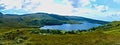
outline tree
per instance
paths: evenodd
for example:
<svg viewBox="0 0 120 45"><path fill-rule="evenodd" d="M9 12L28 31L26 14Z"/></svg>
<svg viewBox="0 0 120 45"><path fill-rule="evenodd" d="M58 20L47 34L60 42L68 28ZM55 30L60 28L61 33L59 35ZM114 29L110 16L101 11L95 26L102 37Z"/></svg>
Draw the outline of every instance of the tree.
<svg viewBox="0 0 120 45"><path fill-rule="evenodd" d="M62 33L60 34L65 34L67 32L63 30L59 31Z"/></svg>

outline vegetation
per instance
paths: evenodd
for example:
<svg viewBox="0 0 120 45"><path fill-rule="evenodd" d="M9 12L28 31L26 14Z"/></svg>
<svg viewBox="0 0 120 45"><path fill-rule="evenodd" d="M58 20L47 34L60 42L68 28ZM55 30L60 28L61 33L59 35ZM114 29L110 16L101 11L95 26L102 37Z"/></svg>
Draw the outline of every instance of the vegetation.
<svg viewBox="0 0 120 45"><path fill-rule="evenodd" d="M81 17L72 18L70 17L64 16L60 16L55 14L41 13L26 14L21 15L13 14L4 14L0 13L0 27L13 27L18 28L19 27L23 28L27 27L25 28L32 27L40 27L46 25L60 25L65 23L76 24L81 23L85 21L86 22L92 22L90 23L97 22L102 22L98 24L105 24L109 22L95 20ZM81 20L82 21L77 21L79 20L78 19ZM77 19L75 18L79 18Z"/></svg>
<svg viewBox="0 0 120 45"><path fill-rule="evenodd" d="M109 23L109 22L97 20L88 18L81 17L73 16L66 16L66 18L69 18L67 19L72 20L82 22L86 22L99 24L105 24Z"/></svg>
<svg viewBox="0 0 120 45"><path fill-rule="evenodd" d="M71 17L61 16L53 14L41 13L34 13L36 14L31 14L19 15L7 14L3 15L3 14L1 15L0 13L1 18L0 19L0 45L120 45L120 21L114 21L108 24L106 24L107 22L95 20L83 18L79 18ZM99 22L101 23L99 24L103 24L105 25L97 27L87 30L79 30L75 31L75 30L70 31L60 30L45 30L39 29L40 26L47 25L61 24L66 23L79 23L76 21L80 21L77 19L82 19L81 20L80 22L85 21L91 22L92 24L92 21L96 23Z"/></svg>
<svg viewBox="0 0 120 45"><path fill-rule="evenodd" d="M40 27L46 25L60 25L66 23L75 23L73 24L77 23L77 24L80 22L70 20L67 18L66 17L53 14L41 13L25 14L24 15L10 14L4 14L0 13L0 27L16 27L14 28L18 27L16 28L21 27L23 28L28 27ZM12 24L12 25L11 26L11 24Z"/></svg>
<svg viewBox="0 0 120 45"><path fill-rule="evenodd" d="M1 28L0 33L0 44L3 45L119 45L120 41L120 35L119 37L120 33L120 29L119 31L120 27L120 21L114 21L114 22L107 24L106 24L103 26L98 27L87 30L80 31L82 30L74 31L75 30L71 31L57 30L41 30L37 28Z"/></svg>

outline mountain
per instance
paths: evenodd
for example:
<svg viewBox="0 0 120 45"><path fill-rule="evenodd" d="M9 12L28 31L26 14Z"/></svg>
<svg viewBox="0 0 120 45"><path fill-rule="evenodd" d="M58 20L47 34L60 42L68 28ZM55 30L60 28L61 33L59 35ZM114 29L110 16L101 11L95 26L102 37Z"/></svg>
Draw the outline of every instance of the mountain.
<svg viewBox="0 0 120 45"><path fill-rule="evenodd" d="M83 17L71 16L66 16L66 18L70 19L68 20L73 20L81 22L86 22L99 24L107 24L109 22L105 21L98 20L87 18Z"/></svg>
<svg viewBox="0 0 120 45"><path fill-rule="evenodd" d="M105 20L112 21L120 21L120 14L115 14L111 15L105 17L104 16Z"/></svg>
<svg viewBox="0 0 120 45"><path fill-rule="evenodd" d="M2 12L0 15L2 15L2 18L0 18L0 27L5 27L3 26L12 27L39 27L45 25L60 25L66 23L73 23L71 24L76 23L80 23L84 21L87 22L94 23L105 24L109 22L102 21L91 19L86 18L82 17L78 17L68 16L62 16L55 14L42 13L38 13L26 14L21 15L13 14L4 14L3 16Z"/></svg>
<svg viewBox="0 0 120 45"><path fill-rule="evenodd" d="M92 19L97 19L110 22L115 21L120 21L120 14L109 14L102 16L103 15L99 16L95 16L95 14L93 18L92 16Z"/></svg>
<svg viewBox="0 0 120 45"><path fill-rule="evenodd" d="M0 11L0 15L4 15L1 13Z"/></svg>
<svg viewBox="0 0 120 45"><path fill-rule="evenodd" d="M0 11L0 17L1 19L3 15Z"/></svg>
<svg viewBox="0 0 120 45"><path fill-rule="evenodd" d="M108 31L119 31L120 29L120 21L113 21L113 22L106 24L105 25L94 28L90 29L91 30L95 30Z"/></svg>

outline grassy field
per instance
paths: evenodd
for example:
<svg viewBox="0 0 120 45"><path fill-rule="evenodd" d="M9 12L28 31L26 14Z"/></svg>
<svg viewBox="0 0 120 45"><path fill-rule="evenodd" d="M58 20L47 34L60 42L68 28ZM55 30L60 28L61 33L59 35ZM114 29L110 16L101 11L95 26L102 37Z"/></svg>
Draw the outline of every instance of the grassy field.
<svg viewBox="0 0 120 45"><path fill-rule="evenodd" d="M104 31L95 31L89 32L85 31L87 32L82 32L79 34L62 34L64 35L58 34L44 34L46 35L42 34L37 34L31 33L30 29L31 30L35 30L38 31L38 29L34 28L21 28L11 29L7 28L9 29L5 28L7 29L1 29L0 32L0 45L120 45L120 35L119 37L120 33L120 32L119 28L118 30Z"/></svg>

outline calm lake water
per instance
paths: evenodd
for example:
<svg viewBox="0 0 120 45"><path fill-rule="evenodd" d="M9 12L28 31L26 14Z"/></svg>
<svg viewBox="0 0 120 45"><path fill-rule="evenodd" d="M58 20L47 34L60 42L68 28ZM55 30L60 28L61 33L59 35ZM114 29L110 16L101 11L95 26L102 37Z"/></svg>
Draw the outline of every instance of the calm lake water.
<svg viewBox="0 0 120 45"><path fill-rule="evenodd" d="M85 22L81 24L67 24L59 25L55 25L47 26L47 25L40 28L41 29L51 29L64 30L68 31L73 30L84 30L88 29L102 25L100 24L96 24Z"/></svg>

